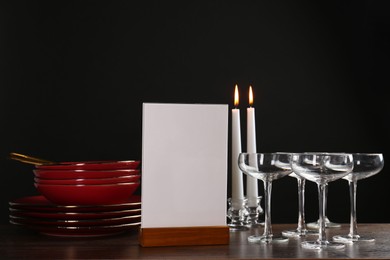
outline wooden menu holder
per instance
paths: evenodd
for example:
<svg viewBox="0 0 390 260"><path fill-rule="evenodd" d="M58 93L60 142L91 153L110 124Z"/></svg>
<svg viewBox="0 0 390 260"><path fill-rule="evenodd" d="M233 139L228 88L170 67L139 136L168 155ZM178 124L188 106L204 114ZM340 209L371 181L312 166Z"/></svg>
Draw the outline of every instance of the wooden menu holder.
<svg viewBox="0 0 390 260"><path fill-rule="evenodd" d="M153 228L140 228L139 241L140 245L144 247L178 246L205 245L216 245L229 244L229 226L206 226L202 227L175 227Z"/></svg>

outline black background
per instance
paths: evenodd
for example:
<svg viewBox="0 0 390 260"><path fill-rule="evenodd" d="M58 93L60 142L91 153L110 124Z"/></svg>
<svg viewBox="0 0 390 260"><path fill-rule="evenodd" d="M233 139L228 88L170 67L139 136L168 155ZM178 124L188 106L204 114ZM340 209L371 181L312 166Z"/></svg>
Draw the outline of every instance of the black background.
<svg viewBox="0 0 390 260"><path fill-rule="evenodd" d="M0 7L0 222L8 223L8 200L37 194L33 182L32 166L7 159L9 152L18 152L57 161L141 159L142 102L228 104L232 109L234 84L240 86L243 150L245 151L245 114L249 84L253 86L255 94L257 137L257 151L262 152L285 151L384 152L385 162L389 153L389 104L386 90L389 86L389 8L385 1L1 1ZM358 222L389 222L389 171L386 166L381 173L358 183ZM297 185L295 179L287 177L274 182L272 197L272 223L295 223L297 219ZM349 223L349 198L347 181L339 180L329 185L328 216L333 221ZM318 217L317 187L314 183L306 183L306 221L315 221ZM262 183L258 184L263 195Z"/></svg>

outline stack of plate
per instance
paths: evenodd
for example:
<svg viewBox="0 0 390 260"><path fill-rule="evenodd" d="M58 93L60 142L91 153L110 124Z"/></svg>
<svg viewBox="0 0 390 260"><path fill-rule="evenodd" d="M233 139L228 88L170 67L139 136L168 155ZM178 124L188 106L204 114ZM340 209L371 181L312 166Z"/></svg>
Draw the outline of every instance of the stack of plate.
<svg viewBox="0 0 390 260"><path fill-rule="evenodd" d="M59 205L97 205L116 204L126 202L140 186L140 170L138 169L140 161L131 160L129 161L98 161L76 162L64 162L52 164L37 165L34 171L34 184L38 191L50 201Z"/></svg>
<svg viewBox="0 0 390 260"><path fill-rule="evenodd" d="M126 202L114 204L100 205L79 205L75 206L69 205L59 205L49 201L43 196L33 196L17 199L9 202L10 220L12 224L20 225L47 235L58 236L75 236L79 237L92 236L104 236L122 233L125 231L139 228L141 219L141 199L139 195L132 195Z"/></svg>

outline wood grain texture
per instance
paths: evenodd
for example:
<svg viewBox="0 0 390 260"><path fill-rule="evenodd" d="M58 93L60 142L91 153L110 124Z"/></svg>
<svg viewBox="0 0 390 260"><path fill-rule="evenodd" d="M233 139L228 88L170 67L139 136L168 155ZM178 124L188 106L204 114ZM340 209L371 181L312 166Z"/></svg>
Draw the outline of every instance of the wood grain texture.
<svg viewBox="0 0 390 260"><path fill-rule="evenodd" d="M140 235L139 237L140 245L144 247L172 246L199 245L214 245L229 244L229 227L225 226L213 226L211 227L185 227L163 228L144 228L140 230Z"/></svg>
<svg viewBox="0 0 390 260"><path fill-rule="evenodd" d="M347 245L346 249L334 250L305 250L299 244L304 240L315 240L318 236L312 236L300 239L291 239L286 243L270 245L247 242L248 235L262 234L263 227L240 232L230 232L229 244L219 245L179 246L149 247L142 247L139 243L139 232L137 228L121 234L104 237L88 237L84 238L66 237L53 237L39 234L21 227L12 225L0 225L0 260L11 260L37 260L70 259L74 260L81 259L164 259L174 260L185 259L274 259L383 259L390 259L390 224L380 223L382 224L358 224L358 230L361 235L374 236L377 240L373 243L366 243ZM326 229L328 239L337 234L349 234L349 224L344 223L341 228ZM273 224L273 233L278 235L282 231L296 228L296 224Z"/></svg>

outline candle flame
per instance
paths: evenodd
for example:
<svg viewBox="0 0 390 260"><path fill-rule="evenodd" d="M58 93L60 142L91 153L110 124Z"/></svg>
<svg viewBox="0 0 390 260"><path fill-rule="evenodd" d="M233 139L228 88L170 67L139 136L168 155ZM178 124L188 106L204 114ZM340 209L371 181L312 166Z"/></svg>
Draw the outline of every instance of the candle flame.
<svg viewBox="0 0 390 260"><path fill-rule="evenodd" d="M249 105L252 106L253 104L253 99L254 101L253 95L252 86L249 86Z"/></svg>
<svg viewBox="0 0 390 260"><path fill-rule="evenodd" d="M239 95L238 86L236 83L235 87L234 96L234 105L236 108L239 104Z"/></svg>

